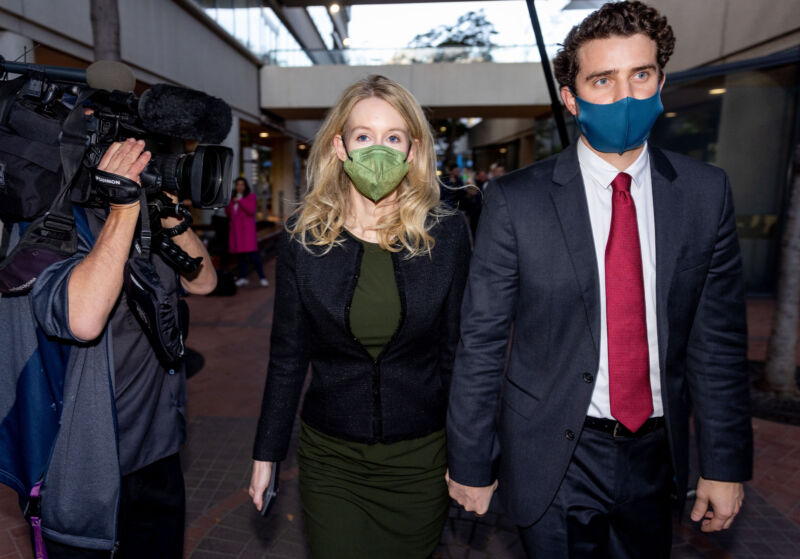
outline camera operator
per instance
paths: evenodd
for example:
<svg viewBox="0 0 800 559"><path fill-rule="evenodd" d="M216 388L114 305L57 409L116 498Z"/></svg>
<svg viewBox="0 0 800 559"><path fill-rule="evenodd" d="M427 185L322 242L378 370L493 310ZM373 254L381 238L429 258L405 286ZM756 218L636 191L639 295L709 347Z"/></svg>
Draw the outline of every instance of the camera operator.
<svg viewBox="0 0 800 559"><path fill-rule="evenodd" d="M42 488L43 530L49 558L108 557L138 558L178 558L182 556L185 508L183 479L178 452L185 437L186 378L181 364L165 365L160 361L123 295L123 271L130 255L141 208L138 201L127 204L109 203L107 208L76 208L74 213L84 212L94 240L79 236L77 254L48 268L36 281L32 294L34 313L43 332L69 347L70 357L67 371L61 429ZM180 217L162 217L162 227L172 233L172 240L192 257L202 257L202 264L192 276L179 275L155 252L150 258L166 292L177 299L180 288L191 294L207 294L216 287L216 274L205 247L190 228L181 226ZM112 143L101 159L98 169L136 182L152 157L141 139ZM90 500L95 506L73 505L86 502L86 492L96 492Z"/></svg>

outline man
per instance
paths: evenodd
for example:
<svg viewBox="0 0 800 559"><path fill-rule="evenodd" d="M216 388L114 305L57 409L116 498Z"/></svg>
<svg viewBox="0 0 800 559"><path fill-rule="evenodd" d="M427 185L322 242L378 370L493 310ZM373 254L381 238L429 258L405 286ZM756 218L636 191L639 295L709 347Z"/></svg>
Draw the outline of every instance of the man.
<svg viewBox="0 0 800 559"><path fill-rule="evenodd" d="M106 557L149 557L178 558L182 556L184 519L184 485L177 451L185 437L185 377L182 366L162 364L122 294L124 269L130 254L140 212L140 201L111 200L107 208L75 208L76 220L87 225L80 234L77 254L51 266L37 278L31 296L34 315L42 331L69 353L61 425L42 487L42 529L49 558ZM201 240L178 217L162 218L163 230L192 257L203 257L199 270L190 277L180 277L180 284L188 293L209 293L216 286L216 274ZM143 141L128 140L110 145L97 168L113 179L127 182L133 189L150 158ZM179 275L154 253L151 259L165 292L177 302Z"/></svg>
<svg viewBox="0 0 800 559"><path fill-rule="evenodd" d="M457 164L452 163L447 166L448 173L442 178L440 188L441 199L443 203L452 208L458 209L463 199L464 195L463 189L464 183L461 177L459 168Z"/></svg>
<svg viewBox="0 0 800 559"><path fill-rule="evenodd" d="M728 528L742 505L742 483L752 475L752 440L745 366L746 330L743 283L730 186L723 171L647 145L646 138L658 114L665 67L675 41L664 17L640 2L607 3L571 31L554 64L563 102L576 119L582 133L576 144L554 157L493 181L488 188L462 311L462 337L455 362L448 419L450 495L472 512L485 513L498 482L507 512L519 526L523 544L530 557L668 557L671 539L670 493L675 490L681 502L686 494L690 410L694 414L700 474L692 517L706 532ZM507 372L505 359L512 322L513 335ZM502 392L498 425L494 422ZM500 455L499 474L493 467Z"/></svg>
<svg viewBox="0 0 800 559"><path fill-rule="evenodd" d="M490 168L491 178L496 179L501 177L506 174L506 170L504 166L500 163L494 163Z"/></svg>

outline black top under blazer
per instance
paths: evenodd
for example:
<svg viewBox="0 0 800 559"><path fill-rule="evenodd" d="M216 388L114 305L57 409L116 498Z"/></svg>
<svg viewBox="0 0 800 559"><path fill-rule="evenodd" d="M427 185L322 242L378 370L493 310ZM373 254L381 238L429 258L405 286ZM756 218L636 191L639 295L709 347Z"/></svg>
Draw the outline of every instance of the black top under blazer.
<svg viewBox="0 0 800 559"><path fill-rule="evenodd" d="M460 307L467 274L471 247L466 223L461 215L441 217L429 233L436 239L431 255L408 258L408 252L391 253L401 304L401 321L392 338L375 361L351 332L349 324L350 305L357 285L364 248L358 240L343 232L340 244L326 253L314 246L311 252L285 231L279 243L276 270L276 291L268 372L254 449L255 460L279 461L285 458L308 365L312 367L312 378L303 403L302 418L308 425L332 436L361 443L386 443L426 436L444 427L450 376L458 334Z"/></svg>

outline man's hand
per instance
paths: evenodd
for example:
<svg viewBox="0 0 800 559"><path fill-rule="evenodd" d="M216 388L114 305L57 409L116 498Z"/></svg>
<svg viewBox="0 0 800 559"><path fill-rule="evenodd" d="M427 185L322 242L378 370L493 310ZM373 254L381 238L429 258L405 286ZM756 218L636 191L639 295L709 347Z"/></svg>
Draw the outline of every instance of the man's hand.
<svg viewBox="0 0 800 559"><path fill-rule="evenodd" d="M448 470L445 476L449 492L451 498L455 500L469 512L473 512L478 516L483 516L488 510L493 495L498 485L498 480L491 485L482 487L474 487L463 485L450 479Z"/></svg>
<svg viewBox="0 0 800 559"><path fill-rule="evenodd" d="M140 179L140 175L151 159L151 155L149 151L143 151L146 143L142 140L137 140L130 138L123 142L115 142L108 147L97 167L100 170L127 178L141 185Z"/></svg>
<svg viewBox="0 0 800 559"><path fill-rule="evenodd" d="M184 289L189 293L203 295L210 293L215 289L217 282L217 274L206 248L191 228L182 233L170 238L192 258L201 257L203 260L198 270L190 276L181 274L181 283ZM184 218L180 217L167 216L161 218L162 228L172 228L182 223ZM164 193L174 205L179 203L178 196L165 190ZM187 206L185 200L182 205Z"/></svg>
<svg viewBox="0 0 800 559"><path fill-rule="evenodd" d="M263 507L263 495L269 483L272 471L273 463L269 462L254 460L249 490L249 494L256 508L260 511Z"/></svg>
<svg viewBox="0 0 800 559"><path fill-rule="evenodd" d="M713 532L728 529L741 508L743 501L744 494L742 482L728 482L709 480L699 477L696 493L696 500L691 512L692 521L698 522L702 521L701 528L702 532Z"/></svg>
<svg viewBox="0 0 800 559"><path fill-rule="evenodd" d="M129 204L110 204L109 215L90 252L73 270L68 283L69 327L74 336L85 341L94 340L103 332L109 316L121 292L123 280L123 269L128 257L139 214L139 201ZM150 160L150 153L144 150L145 142L129 139L124 142L113 143L106 151L97 168L129 179L138 183L140 174Z"/></svg>

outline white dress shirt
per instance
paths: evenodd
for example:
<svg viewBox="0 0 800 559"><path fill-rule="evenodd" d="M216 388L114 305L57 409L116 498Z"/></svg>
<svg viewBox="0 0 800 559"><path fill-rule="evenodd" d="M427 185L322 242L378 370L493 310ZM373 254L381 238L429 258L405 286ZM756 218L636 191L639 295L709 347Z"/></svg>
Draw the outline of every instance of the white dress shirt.
<svg viewBox="0 0 800 559"><path fill-rule="evenodd" d="M601 321L600 356L596 380L588 415L594 417L614 419L611 414L609 390L607 322L605 282L605 252L612 216L612 190L611 183L620 171L597 155L586 146L582 139L578 139L577 153L587 199L599 275ZM648 151L646 142L641 154L624 172L632 176L631 193L635 206L642 260L644 293L650 369L650 382L653 401L653 417L663 416L661 391L656 309L656 255L652 184Z"/></svg>

